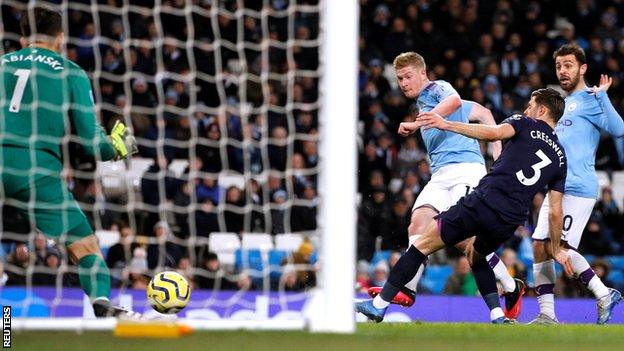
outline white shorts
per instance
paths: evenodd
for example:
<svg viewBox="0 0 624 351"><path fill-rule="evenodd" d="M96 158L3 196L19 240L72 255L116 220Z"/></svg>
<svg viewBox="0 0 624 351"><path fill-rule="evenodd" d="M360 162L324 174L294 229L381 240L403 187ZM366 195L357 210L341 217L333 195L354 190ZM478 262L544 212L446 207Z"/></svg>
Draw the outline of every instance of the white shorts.
<svg viewBox="0 0 624 351"><path fill-rule="evenodd" d="M479 163L458 163L448 165L442 167L433 174L430 180L423 189L416 200L412 209L412 212L419 207L430 206L439 212L445 211L453 205L457 203L460 198L468 194L476 187L483 176L487 173L484 165Z"/></svg>
<svg viewBox="0 0 624 351"><path fill-rule="evenodd" d="M568 245L576 249L578 248L584 229L591 215L596 200L590 198L578 197L564 194L562 202L563 212L563 220L562 241L566 241ZM544 200L539 213L537 225L532 236L533 240L545 240L550 238L549 229L549 220L548 216L549 208L549 198L547 194Z"/></svg>

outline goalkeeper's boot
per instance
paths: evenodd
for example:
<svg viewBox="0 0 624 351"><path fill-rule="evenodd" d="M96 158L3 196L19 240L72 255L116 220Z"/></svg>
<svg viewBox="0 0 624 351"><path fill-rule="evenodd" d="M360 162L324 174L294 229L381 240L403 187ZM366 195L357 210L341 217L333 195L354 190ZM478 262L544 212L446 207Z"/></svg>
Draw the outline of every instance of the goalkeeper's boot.
<svg viewBox="0 0 624 351"><path fill-rule="evenodd" d="M517 319L520 313L522 305L522 297L525 292L526 287L523 281L516 278L514 279L516 286L515 290L511 292L507 292L504 294L505 302L505 306L504 310L505 316L510 319Z"/></svg>
<svg viewBox="0 0 624 351"><path fill-rule="evenodd" d="M518 323L517 322L515 319L511 319L503 316L492 320L491 321L492 324L509 324L513 325Z"/></svg>
<svg viewBox="0 0 624 351"><path fill-rule="evenodd" d="M559 322L556 317L551 317L543 313L539 313L537 317L527 324L538 325L554 325L559 324Z"/></svg>
<svg viewBox="0 0 624 351"><path fill-rule="evenodd" d="M405 307L409 307L413 305L415 301L415 292L411 291L406 288L400 290L390 303L400 305ZM374 298L381 292L382 288L383 287L372 287L368 289L368 295Z"/></svg>
<svg viewBox="0 0 624 351"><path fill-rule="evenodd" d="M108 300L99 299L93 302L93 307L94 313L97 318L114 317L130 319L141 319L141 314L121 307L116 306L112 306Z"/></svg>
<svg viewBox="0 0 624 351"><path fill-rule="evenodd" d="M622 298L621 293L617 290L608 287L609 295L599 299L597 304L598 310L598 315L597 324L604 324L610 320L612 316L615 306L620 302Z"/></svg>
<svg viewBox="0 0 624 351"><path fill-rule="evenodd" d="M373 304L373 299L362 301L355 303L355 311L363 314L369 318L369 319L374 321L378 323L382 321L385 315L387 308L376 308Z"/></svg>

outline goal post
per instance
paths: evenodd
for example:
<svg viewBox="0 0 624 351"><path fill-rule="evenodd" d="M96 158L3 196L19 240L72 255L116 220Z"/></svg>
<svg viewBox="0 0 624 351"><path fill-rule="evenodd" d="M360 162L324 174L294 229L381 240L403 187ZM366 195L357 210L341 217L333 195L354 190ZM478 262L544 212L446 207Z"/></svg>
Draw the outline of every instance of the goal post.
<svg viewBox="0 0 624 351"><path fill-rule="evenodd" d="M320 87L321 98L320 131L322 138L320 142L321 165L319 193L323 200L319 218L319 225L321 233L321 259L323 264L317 290L314 294L308 308L310 327L312 331L349 333L355 330L353 303L355 274L356 211L357 163L356 135L357 111L357 87L358 53L357 49L359 8L356 0L332 1L327 0L322 2L321 13L321 55L323 71Z"/></svg>

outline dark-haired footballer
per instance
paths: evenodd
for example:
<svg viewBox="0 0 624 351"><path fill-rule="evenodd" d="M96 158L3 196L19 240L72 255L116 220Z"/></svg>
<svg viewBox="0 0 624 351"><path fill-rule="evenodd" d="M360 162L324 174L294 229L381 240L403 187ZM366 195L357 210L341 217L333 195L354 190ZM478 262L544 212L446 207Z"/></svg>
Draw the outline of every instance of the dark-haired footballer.
<svg viewBox="0 0 624 351"><path fill-rule="evenodd" d="M562 199L565 186L567 163L565 153L554 132L554 128L563 113L564 101L560 94L552 89L540 89L533 92L523 115L514 115L496 126L480 125L452 122L444 119L435 113L425 113L414 122L404 122L407 129L429 128L450 131L481 140L506 140L501 154L490 171L480 182L473 192L465 196L455 205L435 217L421 237L410 247L393 268L387 281L379 295L373 299L355 303L355 310L378 322L382 322L388 305L407 280L411 279L429 254L475 236L468 244L466 252L480 292L490 310L491 323L508 323L513 322L506 318L501 308L494 275L485 257L514 235L515 230L526 221L529 208L536 193L547 187L550 201L550 238L553 244L552 256L563 265L567 274L573 274L569 255L560 245L562 222Z"/></svg>
<svg viewBox="0 0 624 351"><path fill-rule="evenodd" d="M91 225L73 197L61 175L63 169L62 146L63 138L73 125L85 151L104 161L124 158L136 152L136 142L123 123L116 123L109 138L96 120L93 97L90 82L85 72L76 64L60 55L64 39L61 15L55 11L41 6L23 13L20 23L22 34L21 42L23 49L0 57L0 176L0 201L12 205L25 214L32 214L36 227L49 237L61 241L66 245L70 256L77 265L81 287L90 299L96 316L100 317L132 314L122 309L112 306L109 301L110 287L110 275Z"/></svg>
<svg viewBox="0 0 624 351"><path fill-rule="evenodd" d="M606 92L612 83L611 77L601 75L599 85L589 88L586 84L584 77L587 67L585 53L578 45L565 45L554 51L556 74L561 88L569 94L565 99L565 112L556 127L556 132L562 145L568 152L568 172L564 197L562 201L564 221L563 225L562 240L569 252L575 275L596 297L598 314L597 324L605 324L611 317L613 309L621 299L621 294L617 290L608 288L594 272L585 258L576 251L598 196L598 180L594 166L596 153L601 133L605 132L615 137L624 137L624 122L611 103ZM548 241L549 223L547 219L549 210L548 201L545 200L540 210L536 227L532 237L534 258L533 272L540 313L531 323L538 324L558 324L554 307L554 288L556 277L554 262L548 254Z"/></svg>

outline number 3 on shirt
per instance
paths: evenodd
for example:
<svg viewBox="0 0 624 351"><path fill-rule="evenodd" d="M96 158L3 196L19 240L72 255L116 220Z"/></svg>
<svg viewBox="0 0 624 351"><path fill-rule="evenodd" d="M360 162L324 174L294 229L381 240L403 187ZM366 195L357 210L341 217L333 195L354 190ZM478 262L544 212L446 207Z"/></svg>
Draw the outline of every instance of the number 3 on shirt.
<svg viewBox="0 0 624 351"><path fill-rule="evenodd" d="M20 109L21 102L23 95L31 70L27 69L17 69L14 75L18 76L17 83L16 83L14 92L10 102L9 111L13 113L18 113Z"/></svg>
<svg viewBox="0 0 624 351"><path fill-rule="evenodd" d="M521 183L526 186L531 186L537 183L541 175L541 170L553 162L546 156L544 152L540 149L535 154L540 158L539 162L531 166L535 174L532 177L528 178L525 176L522 170L516 172L516 176Z"/></svg>

